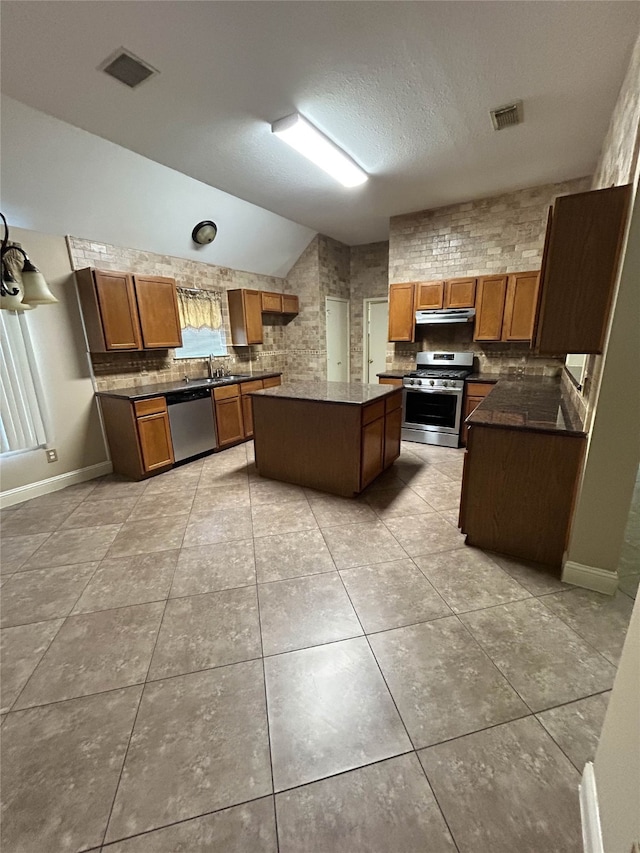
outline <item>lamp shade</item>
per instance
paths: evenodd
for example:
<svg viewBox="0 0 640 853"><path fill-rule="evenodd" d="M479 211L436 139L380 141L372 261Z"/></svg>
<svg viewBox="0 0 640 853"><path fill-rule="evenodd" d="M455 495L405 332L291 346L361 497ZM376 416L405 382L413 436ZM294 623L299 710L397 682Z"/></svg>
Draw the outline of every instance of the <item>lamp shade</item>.
<svg viewBox="0 0 640 853"><path fill-rule="evenodd" d="M4 295L0 296L0 310L5 310L21 312L27 310L31 310L32 306L27 304L22 301L22 294L18 293L17 295Z"/></svg>
<svg viewBox="0 0 640 853"><path fill-rule="evenodd" d="M44 277L31 262L27 260L24 265L21 276L24 293L23 297L23 301L31 305L59 303L59 300L51 293Z"/></svg>

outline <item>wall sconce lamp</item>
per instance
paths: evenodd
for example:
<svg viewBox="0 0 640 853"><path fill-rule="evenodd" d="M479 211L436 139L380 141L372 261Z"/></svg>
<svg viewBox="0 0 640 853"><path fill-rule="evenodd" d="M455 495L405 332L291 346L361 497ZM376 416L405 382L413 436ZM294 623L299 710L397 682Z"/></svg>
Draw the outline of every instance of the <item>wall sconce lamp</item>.
<svg viewBox="0 0 640 853"><path fill-rule="evenodd" d="M0 309L15 311L23 311L32 309L41 304L53 304L59 301L51 292L43 275L29 259L26 253L21 247L14 245L9 245L9 231L7 221L4 215L0 213L1 218L4 225L4 235L0 250L2 277L0 284ZM21 282L18 282L11 268L12 264L17 271Z"/></svg>

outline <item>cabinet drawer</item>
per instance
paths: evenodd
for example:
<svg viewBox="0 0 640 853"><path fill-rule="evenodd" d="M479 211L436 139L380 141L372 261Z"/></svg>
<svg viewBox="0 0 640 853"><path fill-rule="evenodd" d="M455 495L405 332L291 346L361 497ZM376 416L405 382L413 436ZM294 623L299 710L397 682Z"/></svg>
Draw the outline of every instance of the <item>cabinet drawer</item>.
<svg viewBox="0 0 640 853"><path fill-rule="evenodd" d="M240 384L240 393L244 395L263 389L263 380L254 380L256 381L247 382Z"/></svg>
<svg viewBox="0 0 640 853"><path fill-rule="evenodd" d="M214 400L222 400L239 396L240 393L238 384L233 384L230 385L213 388L213 394Z"/></svg>
<svg viewBox="0 0 640 853"><path fill-rule="evenodd" d="M467 397L484 397L492 391L496 383L478 382L468 382L466 386Z"/></svg>
<svg viewBox="0 0 640 853"><path fill-rule="evenodd" d="M134 410L137 417L158 413L167 412L166 399L163 397L158 397L134 402Z"/></svg>
<svg viewBox="0 0 640 853"><path fill-rule="evenodd" d="M366 425L384 416L385 410L385 400L383 399L367 405L363 407L362 414L362 426Z"/></svg>
<svg viewBox="0 0 640 853"><path fill-rule="evenodd" d="M282 384L280 375L275 377L270 377L263 380L263 386L265 389L278 386Z"/></svg>
<svg viewBox="0 0 640 853"><path fill-rule="evenodd" d="M283 309L283 299L282 294L267 292L261 292L262 312L273 313L282 313Z"/></svg>
<svg viewBox="0 0 640 853"><path fill-rule="evenodd" d="M397 409L401 408L402 404L402 393L396 393L391 395L385 399L385 412L388 413Z"/></svg>

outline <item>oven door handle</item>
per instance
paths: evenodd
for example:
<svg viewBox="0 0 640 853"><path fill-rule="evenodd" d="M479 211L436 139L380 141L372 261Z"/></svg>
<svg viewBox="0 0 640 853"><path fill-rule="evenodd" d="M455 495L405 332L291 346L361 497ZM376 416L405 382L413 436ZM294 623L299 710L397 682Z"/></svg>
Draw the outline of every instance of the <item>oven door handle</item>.
<svg viewBox="0 0 640 853"><path fill-rule="evenodd" d="M460 395L463 393L463 389L426 388L417 388L409 386L405 386L403 389L405 392L420 393L452 395Z"/></svg>

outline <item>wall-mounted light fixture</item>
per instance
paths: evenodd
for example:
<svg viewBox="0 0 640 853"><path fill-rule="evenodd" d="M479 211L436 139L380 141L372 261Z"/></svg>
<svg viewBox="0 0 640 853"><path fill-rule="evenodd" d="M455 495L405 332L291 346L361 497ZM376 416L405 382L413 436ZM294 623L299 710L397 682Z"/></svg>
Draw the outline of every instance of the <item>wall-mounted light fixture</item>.
<svg viewBox="0 0 640 853"><path fill-rule="evenodd" d="M211 244L217 235L217 227L214 221L207 220L198 223L194 228L192 232L192 239L196 244L201 245Z"/></svg>
<svg viewBox="0 0 640 853"><path fill-rule="evenodd" d="M52 294L42 273L35 267L21 247L9 244L9 231L7 221L4 215L0 213L1 218L4 225L4 235L0 250L2 277L0 284L0 309L15 311L25 311L36 307L41 304L50 304L58 302L57 298ZM11 264L15 265L18 270L20 278L20 284L16 279L11 269Z"/></svg>
<svg viewBox="0 0 640 853"><path fill-rule="evenodd" d="M367 181L368 176L352 159L300 114L296 113L274 122L271 126L272 132L331 176L346 187L354 187Z"/></svg>

